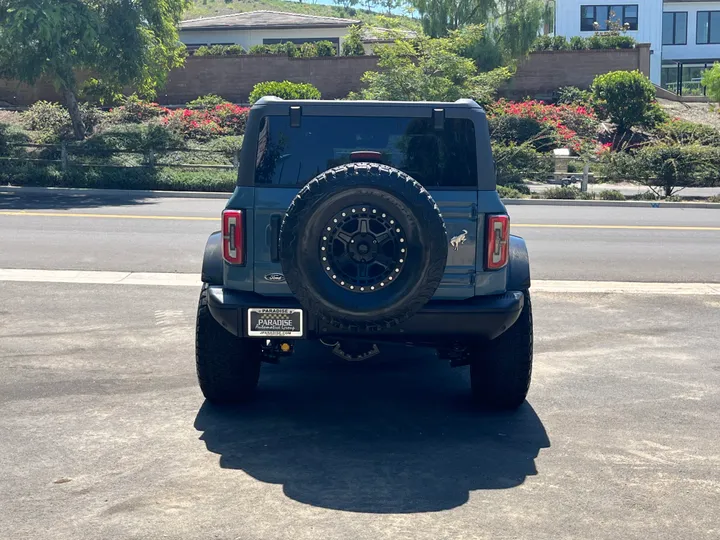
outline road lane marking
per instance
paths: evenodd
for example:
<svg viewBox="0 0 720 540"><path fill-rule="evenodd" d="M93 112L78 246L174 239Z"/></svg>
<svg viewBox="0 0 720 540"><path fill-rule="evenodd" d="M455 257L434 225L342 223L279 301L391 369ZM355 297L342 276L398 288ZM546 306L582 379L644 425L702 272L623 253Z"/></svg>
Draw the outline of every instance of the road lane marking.
<svg viewBox="0 0 720 540"><path fill-rule="evenodd" d="M27 211L0 211L0 216L47 217L93 218L122 219L149 220L203 221L219 221L220 217L182 216L170 216L123 214L48 212ZM620 230L646 230L669 231L720 231L720 226L673 226L651 225L604 225L582 224L545 224L523 223L511 223L511 228L539 228L562 229L597 229Z"/></svg>
<svg viewBox="0 0 720 540"><path fill-rule="evenodd" d="M183 287L199 287L201 283L199 274L98 271L38 270L32 269L0 269L0 282L31 282L120 285L178 286ZM534 280L530 289L534 292L563 293L601 293L675 295L720 295L720 283L679 283L590 281Z"/></svg>
<svg viewBox="0 0 720 540"><path fill-rule="evenodd" d="M47 217L62 217L85 218L133 219L150 220L171 220L194 221L220 221L220 217L177 216L138 215L130 214L112 214L88 213L43 212L12 211L0 211L0 215L14 216Z"/></svg>

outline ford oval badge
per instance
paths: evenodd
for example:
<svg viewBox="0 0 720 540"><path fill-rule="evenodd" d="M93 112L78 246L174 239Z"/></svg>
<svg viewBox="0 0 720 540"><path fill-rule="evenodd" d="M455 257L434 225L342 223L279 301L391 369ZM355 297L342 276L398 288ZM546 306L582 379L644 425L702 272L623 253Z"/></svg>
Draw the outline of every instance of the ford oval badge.
<svg viewBox="0 0 720 540"><path fill-rule="evenodd" d="M280 273L271 273L266 275L265 275L264 279L269 282L278 283L282 283L286 281L284 275Z"/></svg>

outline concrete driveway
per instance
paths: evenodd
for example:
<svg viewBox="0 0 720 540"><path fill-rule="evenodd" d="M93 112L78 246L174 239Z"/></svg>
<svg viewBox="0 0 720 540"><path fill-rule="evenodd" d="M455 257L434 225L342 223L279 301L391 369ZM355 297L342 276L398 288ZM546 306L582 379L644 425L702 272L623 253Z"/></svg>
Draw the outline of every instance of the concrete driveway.
<svg viewBox="0 0 720 540"><path fill-rule="evenodd" d="M390 349L369 363L347 364L312 346L278 366L264 366L258 402L246 408L217 409L205 403L196 385L193 363L193 328L197 290L189 287L0 282L0 506L2 518L0 537L11 539L390 539L717 539L720 535L720 435L717 416L720 405L720 295L535 294L536 369L528 402L516 414L493 414L474 410L468 402L466 371L450 369L431 352Z"/></svg>

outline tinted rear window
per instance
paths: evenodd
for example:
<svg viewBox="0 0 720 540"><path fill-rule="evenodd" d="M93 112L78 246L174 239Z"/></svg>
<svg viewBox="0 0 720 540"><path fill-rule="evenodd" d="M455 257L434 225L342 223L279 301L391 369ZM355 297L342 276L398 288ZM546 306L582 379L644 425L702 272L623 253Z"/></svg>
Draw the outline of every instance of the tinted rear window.
<svg viewBox="0 0 720 540"><path fill-rule="evenodd" d="M290 128L290 116L268 116L263 119L260 130L256 168L256 184L293 186L302 185L327 169L349 163L351 154L362 150L382 153L382 162L408 173L426 187L456 187L477 188L477 167L474 123L468 119L446 119L444 130L435 130L432 118L372 117L333 117L303 116L300 127Z"/></svg>

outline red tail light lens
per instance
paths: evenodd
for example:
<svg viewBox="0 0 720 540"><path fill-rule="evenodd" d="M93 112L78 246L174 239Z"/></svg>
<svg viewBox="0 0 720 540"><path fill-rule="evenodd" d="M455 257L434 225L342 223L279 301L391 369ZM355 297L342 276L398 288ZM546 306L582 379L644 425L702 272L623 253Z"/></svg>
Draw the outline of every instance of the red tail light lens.
<svg viewBox="0 0 720 540"><path fill-rule="evenodd" d="M222 216L222 239L223 237L222 249L223 259L231 264L241 265L245 263L245 248L244 241L245 237L244 224L244 214L242 210L224 210Z"/></svg>
<svg viewBox="0 0 720 540"><path fill-rule="evenodd" d="M487 251L486 268L489 270L496 270L504 267L507 263L508 259L509 237L509 217L506 215L489 215L487 221Z"/></svg>

